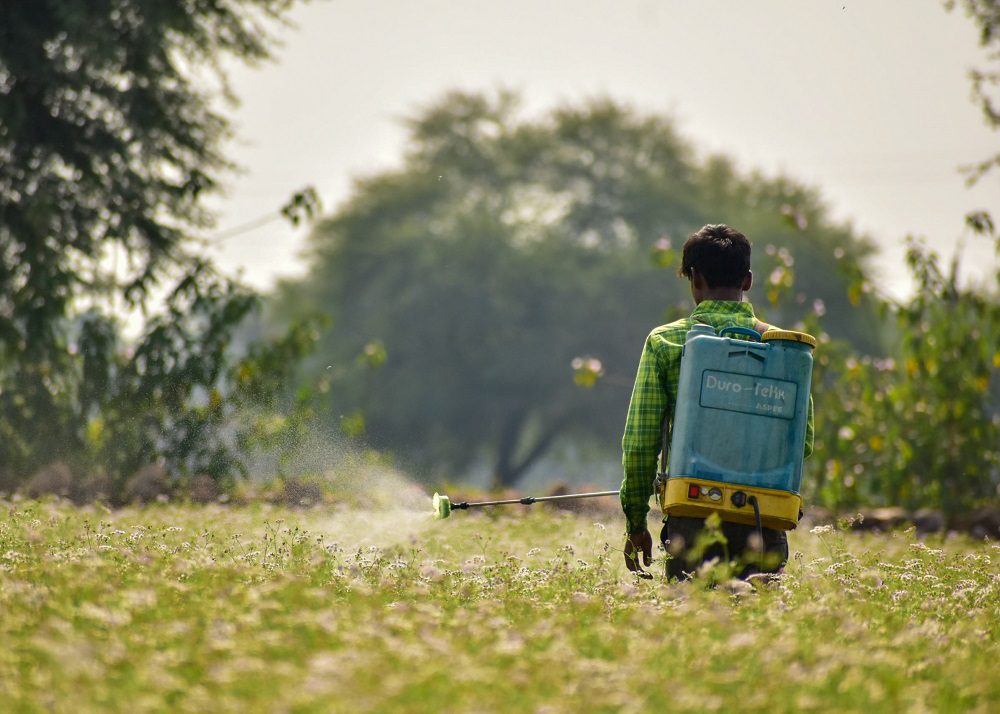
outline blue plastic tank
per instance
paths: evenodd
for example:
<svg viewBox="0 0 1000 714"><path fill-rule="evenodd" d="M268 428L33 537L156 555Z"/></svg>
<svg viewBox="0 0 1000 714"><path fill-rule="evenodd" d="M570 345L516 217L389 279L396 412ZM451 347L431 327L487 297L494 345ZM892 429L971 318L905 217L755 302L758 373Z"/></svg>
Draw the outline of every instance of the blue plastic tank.
<svg viewBox="0 0 1000 714"><path fill-rule="evenodd" d="M688 334L684 345L670 446L668 480L682 478L799 493L801 481L815 339L802 333L776 330L765 331L761 342L732 338L732 333L756 338L759 334L746 328L724 328L718 336L710 325L694 325Z"/></svg>

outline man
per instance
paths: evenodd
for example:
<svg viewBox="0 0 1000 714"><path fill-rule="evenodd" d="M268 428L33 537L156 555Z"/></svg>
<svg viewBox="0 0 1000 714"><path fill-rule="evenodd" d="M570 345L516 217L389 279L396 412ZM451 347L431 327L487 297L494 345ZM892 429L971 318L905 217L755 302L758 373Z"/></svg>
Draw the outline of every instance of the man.
<svg viewBox="0 0 1000 714"><path fill-rule="evenodd" d="M650 497L653 493L659 455L665 466L669 461L668 454L659 452L668 446L677 395L682 349L687 333L694 324L703 323L718 329L730 326L752 328L762 333L768 326L758 321L751 304L742 299L753 283L750 265L751 245L743 234L724 224L703 226L684 243L680 275L688 278L696 307L691 316L654 329L647 338L640 360L622 441L624 476L620 496L627 523L625 558L629 570L648 577L638 559L641 551L644 566L651 563L652 539L646 524ZM726 545L716 543L699 552L697 540L705 525L704 519L672 516L667 518L661 538L673 557L667 562L668 577L684 578L696 569L700 563L725 553L737 561L747 553L746 564L738 575L744 578L755 572L779 572L788 558L786 532L763 528L762 533L766 558L758 558L760 545L756 527L724 522L721 527ZM813 442L812 404L811 399L804 455L811 454Z"/></svg>

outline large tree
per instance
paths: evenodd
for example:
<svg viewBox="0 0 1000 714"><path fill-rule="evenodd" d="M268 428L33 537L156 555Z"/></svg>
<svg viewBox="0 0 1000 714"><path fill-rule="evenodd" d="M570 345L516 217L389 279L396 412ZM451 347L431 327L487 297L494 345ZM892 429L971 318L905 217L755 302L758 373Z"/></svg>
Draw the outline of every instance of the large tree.
<svg viewBox="0 0 1000 714"><path fill-rule="evenodd" d="M874 334L871 312L854 310L845 296L848 279L830 266L861 261L869 248L846 228L829 223L817 195L791 181L739 175L723 157L701 160L665 117L644 115L608 100L563 108L531 121L518 115L516 97L455 93L428 107L410 122L411 140L403 167L359 182L350 200L312 233L310 275L283 288L278 313L325 308L333 319L314 369L333 379L334 416L345 415L354 431L363 415L368 438L406 460L452 473L486 458L498 483L511 486L557 442L592 443L607 455L614 454L643 337L689 297L683 282L665 271L685 235L707 222L727 221L747 230L757 243L760 308L767 308L766 288L783 286L794 267L808 287L767 311L768 318L791 325L821 299L846 333L863 343ZM388 353L377 373L362 355Z"/></svg>
<svg viewBox="0 0 1000 714"><path fill-rule="evenodd" d="M228 94L220 63L226 55L252 62L266 58L272 45L266 26L284 15L292 0L35 0L0 2L0 339L6 359L46 361L60 350L59 325L74 297L103 292L120 282L125 298L140 304L162 270L182 258L186 239L210 221L200 199L217 186L220 172L230 167L220 148L230 129L217 100Z"/></svg>
<svg viewBox="0 0 1000 714"><path fill-rule="evenodd" d="M281 21L292 0L6 0L0 3L0 489L19 485L32 470L54 459L68 462L80 475L105 473L115 489L139 465L162 458L175 473L208 473L223 479L234 469L224 421L238 405L217 390L227 385L229 396L265 392L251 372L270 352L259 346L241 371L231 367L227 340L254 303L254 297L191 255L192 240L212 222L202 200L231 166L222 151L231 126L222 111L228 93L222 63L227 57L254 63L269 56L273 41L268 28ZM129 348L121 338L121 325L106 309L110 303L144 308L159 281L164 304ZM298 343L280 343L276 353L297 354Z"/></svg>

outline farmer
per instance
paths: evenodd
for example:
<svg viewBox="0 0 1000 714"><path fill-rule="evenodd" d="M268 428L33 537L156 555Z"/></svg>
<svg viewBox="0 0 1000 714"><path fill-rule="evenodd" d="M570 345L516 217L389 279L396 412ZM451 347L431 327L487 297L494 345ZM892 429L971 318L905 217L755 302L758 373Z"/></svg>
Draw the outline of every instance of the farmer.
<svg viewBox="0 0 1000 714"><path fill-rule="evenodd" d="M750 266L751 246L745 235L725 224L705 226L690 236L684 244L679 274L688 279L696 307L690 316L656 328L647 337L639 363L622 442L624 475L620 497L627 524L627 534L624 553L628 569L646 576L639 560L639 552L646 567L651 564L652 538L647 528L648 501L653 492L659 454L665 466L669 461L668 454L659 452L668 445L677 396L682 349L687 333L694 324L703 323L719 329L729 326L752 328L762 333L768 326L758 321L749 302L743 300L752 283ZM778 573L789 557L785 531L762 528L765 558L758 557L760 545L756 526L724 522L721 526L730 558L748 563L738 575L743 579L756 572ZM669 516L661 536L671 556L667 564L668 577L685 578L703 562L726 553L718 543L699 553L694 546L706 522L702 518ZM805 450L806 457L811 453L813 444L812 404L810 400Z"/></svg>

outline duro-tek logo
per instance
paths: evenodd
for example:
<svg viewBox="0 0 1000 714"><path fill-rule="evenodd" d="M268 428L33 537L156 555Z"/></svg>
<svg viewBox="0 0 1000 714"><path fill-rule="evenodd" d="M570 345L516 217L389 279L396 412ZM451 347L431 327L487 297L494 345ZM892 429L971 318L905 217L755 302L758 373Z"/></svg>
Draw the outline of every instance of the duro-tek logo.
<svg viewBox="0 0 1000 714"><path fill-rule="evenodd" d="M706 370L702 373L701 406L789 419L794 415L797 387L796 383L756 376Z"/></svg>

